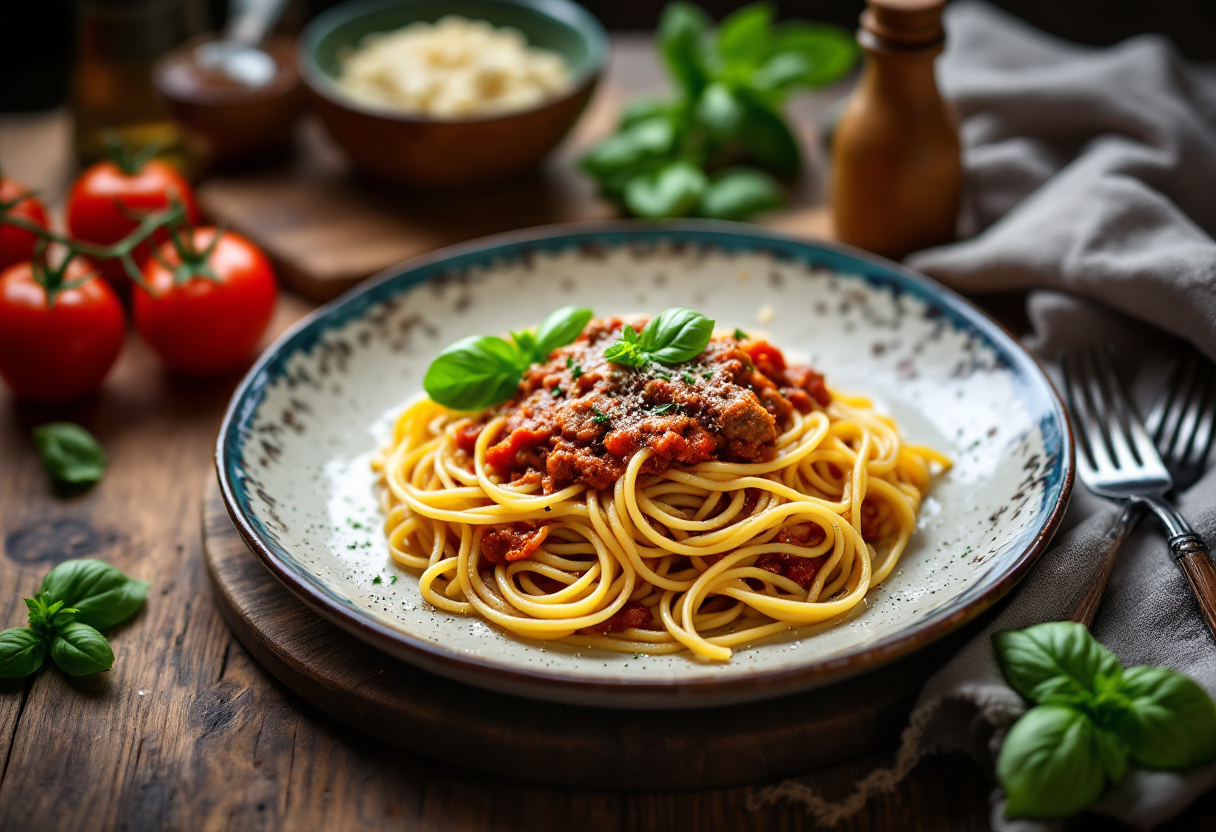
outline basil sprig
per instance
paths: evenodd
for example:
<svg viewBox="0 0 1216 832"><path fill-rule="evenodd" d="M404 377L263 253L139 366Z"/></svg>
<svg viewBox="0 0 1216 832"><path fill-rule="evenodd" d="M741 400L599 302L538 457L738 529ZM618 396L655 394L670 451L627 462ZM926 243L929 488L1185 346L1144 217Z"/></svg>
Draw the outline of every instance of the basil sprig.
<svg viewBox="0 0 1216 832"><path fill-rule="evenodd" d="M432 400L453 410L476 411L506 401L514 394L526 370L533 364L546 362L553 350L573 342L594 315L590 309L567 305L552 312L537 329L512 332L510 341L494 335L469 336L450 345L431 363L422 385Z"/></svg>
<svg viewBox="0 0 1216 832"><path fill-rule="evenodd" d="M1007 795L1007 817L1050 818L1066 817L1084 809L1124 777L1129 762L1151 769L1188 769L1216 759L1216 704L1197 683L1174 670L1146 665L1125 670L1116 656L1100 644L1081 623L1051 622L1021 630L999 632L992 637L1000 665L1010 685L1035 705L1012 726L1001 747L996 770Z"/></svg>
<svg viewBox="0 0 1216 832"><path fill-rule="evenodd" d="M34 427L32 434L46 471L56 483L67 485L82 485L97 482L103 475L106 464L106 456L100 445L88 430L77 424L69 422L53 422Z"/></svg>
<svg viewBox="0 0 1216 832"><path fill-rule="evenodd" d="M692 360L703 351L711 338L715 321L694 310L683 308L670 308L650 321L639 334L628 324L623 329L621 338L609 345L604 354L606 360L625 366L637 368L652 362L670 365Z"/></svg>
<svg viewBox="0 0 1216 832"><path fill-rule="evenodd" d="M115 657L109 643L99 630L112 627L134 614L144 602L149 586L147 582L131 579L112 566L101 561L87 559L67 561L57 566L44 579L37 597L24 599L29 611L28 626L8 629L0 632L0 678L22 678L35 672L42 666L49 651L53 662L64 672L75 677L110 670Z"/></svg>
<svg viewBox="0 0 1216 832"><path fill-rule="evenodd" d="M729 14L716 29L702 8L687 2L672 2L663 9L657 32L659 54L674 83L675 95L664 99L641 98L627 104L616 132L593 147L581 160L582 169L596 181L601 191L639 217L656 218L692 215L720 219L740 220L785 204L785 191L774 177L793 178L803 165L798 141L781 112L793 89L826 85L848 73L859 55L852 33L835 26L799 21L776 22L771 4L754 3Z"/></svg>

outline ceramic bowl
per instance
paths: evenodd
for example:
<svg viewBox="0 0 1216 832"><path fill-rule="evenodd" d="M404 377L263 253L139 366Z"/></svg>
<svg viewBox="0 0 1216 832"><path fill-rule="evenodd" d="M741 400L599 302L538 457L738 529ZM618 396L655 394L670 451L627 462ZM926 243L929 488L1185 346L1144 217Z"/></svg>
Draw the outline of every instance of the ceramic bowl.
<svg viewBox="0 0 1216 832"><path fill-rule="evenodd" d="M591 15L570 0L393 0L389 2L350 2L337 6L313 20L301 37L300 70L313 104L328 129L358 167L372 175L406 185L430 187L470 186L507 178L535 167L569 132L589 100L608 54L607 34ZM370 33L389 31L419 21L435 21L449 13L521 30L532 44L561 54L570 68L574 82L569 92L529 110L475 119L443 120L402 114L352 100L336 84L340 55Z"/></svg>
<svg viewBox="0 0 1216 832"><path fill-rule="evenodd" d="M452 679L513 694L594 706L672 708L722 705L782 695L859 674L941 638L992 605L1020 580L1046 546L1065 508L1073 477L1073 447L1061 402L1037 363L1011 336L961 297L908 269L843 247L811 243L742 225L711 223L619 223L520 232L471 243L408 262L313 313L267 351L236 392L219 436L216 466L231 519L257 556L302 599L348 631L395 656ZM719 326L765 330L790 356L819 368L837 389L864 393L897 419L907 439L944 450L955 466L935 480L920 513L917 532L895 572L844 620L809 637L797 630L740 648L727 664L681 655L642 657L518 639L477 620L436 611L420 598L416 576L393 565L384 542L369 461L405 401L418 393L428 364L447 344L472 333L501 333L535 324L552 308L571 303L589 306L600 316L691 306L716 319Z"/></svg>

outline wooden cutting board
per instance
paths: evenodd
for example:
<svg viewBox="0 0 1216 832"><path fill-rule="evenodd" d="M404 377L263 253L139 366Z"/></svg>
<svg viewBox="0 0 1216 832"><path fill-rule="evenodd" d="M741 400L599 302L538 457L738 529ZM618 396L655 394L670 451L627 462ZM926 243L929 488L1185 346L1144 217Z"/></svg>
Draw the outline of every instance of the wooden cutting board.
<svg viewBox="0 0 1216 832"><path fill-rule="evenodd" d="M576 160L591 144L612 131L622 104L636 93L663 89L664 83L650 35L614 37L612 60L589 108L571 135L540 170L521 179L488 188L459 192L420 192L376 182L357 174L316 118L308 117L301 123L294 152L278 162L245 172L211 176L197 190L205 214L249 237L273 258L283 283L312 300L327 301L355 283L401 261L445 246L493 233L533 226L617 217L619 209L597 196L593 183L576 169ZM818 114L844 93L839 88L797 101L789 110L807 156L806 173L792 188L791 209L764 218L765 224L808 236L830 236L829 220L821 205L822 169L816 124Z"/></svg>
<svg viewBox="0 0 1216 832"><path fill-rule="evenodd" d="M625 711L566 706L517 698L446 680L378 652L315 613L281 584L246 547L228 517L214 479L208 483L203 506L203 549L218 608L240 641L265 668L304 699L343 722L378 739L455 764L514 777L598 788L678 789L715 787L771 779L867 755L894 745L922 683L975 631L974 625L905 660L841 684L767 702L692 711Z"/></svg>

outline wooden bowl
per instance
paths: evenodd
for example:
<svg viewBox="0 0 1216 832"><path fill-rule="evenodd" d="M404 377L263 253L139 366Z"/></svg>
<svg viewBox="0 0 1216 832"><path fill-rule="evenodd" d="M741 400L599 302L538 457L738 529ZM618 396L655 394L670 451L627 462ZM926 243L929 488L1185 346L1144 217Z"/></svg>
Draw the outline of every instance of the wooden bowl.
<svg viewBox="0 0 1216 832"><path fill-rule="evenodd" d="M275 60L278 74L267 86L252 89L216 82L193 63L194 48L211 37L204 37L192 41L162 57L154 67L153 76L157 89L173 117L204 146L208 161L220 164L279 151L290 143L294 126L306 102L298 73L295 43L286 37L272 37L262 46Z"/></svg>
<svg viewBox="0 0 1216 832"><path fill-rule="evenodd" d="M587 104L604 64L608 49L607 34L592 16L570 0L392 0L388 2L347 2L314 19L300 40L300 72L315 107L330 132L358 167L377 177L412 186L435 187L470 186L507 178L536 166L568 133ZM369 33L393 30L421 20L432 22L452 14L519 29L531 44L561 54L572 72L573 85L569 92L531 109L475 119L445 120L401 113L351 100L336 83L340 56Z"/></svg>

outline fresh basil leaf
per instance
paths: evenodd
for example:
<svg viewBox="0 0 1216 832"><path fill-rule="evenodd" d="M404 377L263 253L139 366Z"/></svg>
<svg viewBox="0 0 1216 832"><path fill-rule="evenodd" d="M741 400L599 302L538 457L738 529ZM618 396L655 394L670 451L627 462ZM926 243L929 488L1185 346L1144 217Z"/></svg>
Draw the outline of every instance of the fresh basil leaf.
<svg viewBox="0 0 1216 832"><path fill-rule="evenodd" d="M716 41L717 51L723 62L728 63L751 65L757 64L762 60L769 48L769 38L774 17L773 8L767 3L755 3L743 7L724 18L718 28Z"/></svg>
<svg viewBox="0 0 1216 832"><path fill-rule="evenodd" d="M746 114L745 108L734 96L727 86L717 81L708 85L696 104L697 118L706 128L711 136L718 142L727 142L738 134Z"/></svg>
<svg viewBox="0 0 1216 832"><path fill-rule="evenodd" d="M691 360L703 351L711 338L715 321L694 310L683 308L671 308L663 312L646 325L639 337L639 346L651 360L670 365Z"/></svg>
<svg viewBox="0 0 1216 832"><path fill-rule="evenodd" d="M1187 769L1216 760L1216 703L1195 681L1172 669L1148 666L1140 666L1125 670L1119 690L1131 703L1119 725L1120 734L1129 742L1132 760L1146 767L1160 769Z"/></svg>
<svg viewBox="0 0 1216 832"><path fill-rule="evenodd" d="M455 410L464 411L476 411L508 400L516 391L522 376L519 360L519 350L498 336L468 336L449 346L432 362L423 380L424 389L435 402Z"/></svg>
<svg viewBox="0 0 1216 832"><path fill-rule="evenodd" d="M810 58L797 52L783 52L768 59L751 77L751 87L764 92L779 91L783 92L791 86L799 82L814 69Z"/></svg>
<svg viewBox="0 0 1216 832"><path fill-rule="evenodd" d="M518 332L511 332L511 337L517 349L516 366L520 368L521 372L539 359L535 358L539 353L538 337L530 330L523 330Z"/></svg>
<svg viewBox="0 0 1216 832"><path fill-rule="evenodd" d="M148 582L131 579L116 568L106 562L94 559L64 561L46 575L42 584L42 591L51 602L60 602L70 608L77 609L73 620L99 629L108 629L127 619L143 605L149 586Z"/></svg>
<svg viewBox="0 0 1216 832"><path fill-rule="evenodd" d="M654 119L667 123L670 128L670 119L677 107L675 103L669 100L659 98L639 97L625 104L617 128L623 130L640 123Z"/></svg>
<svg viewBox="0 0 1216 832"><path fill-rule="evenodd" d="M780 208L785 202L785 195L779 184L770 176L759 170L750 168L734 168L721 173L703 194L697 213L704 217L728 220L743 220L762 212Z"/></svg>
<svg viewBox="0 0 1216 832"><path fill-rule="evenodd" d="M86 624L77 621L71 623L60 629L52 642L50 651L52 659L63 672L73 676L82 676L109 670L113 666L114 656L108 641L98 630Z"/></svg>
<svg viewBox="0 0 1216 832"><path fill-rule="evenodd" d="M692 99L699 96L705 84L708 73L705 63L705 43L710 29L711 21L704 11L697 6L686 2L671 2L663 9L657 31L660 53L669 71L685 95Z"/></svg>
<svg viewBox="0 0 1216 832"><path fill-rule="evenodd" d="M34 428L32 434L45 469L55 482L69 484L96 483L103 475L106 464L106 456L100 445L90 432L78 424L67 422L51 422Z"/></svg>
<svg viewBox="0 0 1216 832"><path fill-rule="evenodd" d="M649 361L635 343L629 343L622 340L618 340L609 346L605 351L604 356L605 360L625 366L636 368L644 366Z"/></svg>
<svg viewBox="0 0 1216 832"><path fill-rule="evenodd" d="M801 169L801 152L797 141L783 118L756 100L746 102L746 113L739 130L739 141L751 160L781 177L792 177Z"/></svg>
<svg viewBox="0 0 1216 832"><path fill-rule="evenodd" d="M1015 723L1005 738L997 761L997 773L1007 796L1005 815L1010 818L1058 818L1075 814L1088 806L1102 794L1109 782L1116 782L1122 778L1127 758L1126 746L1114 735L1097 727L1085 714L1063 705L1041 705L1031 709Z"/></svg>
<svg viewBox="0 0 1216 832"><path fill-rule="evenodd" d="M698 203L708 183L708 179L702 170L686 161L676 161L654 173L635 178L626 187L624 199L626 206L637 216L653 219L685 216Z"/></svg>
<svg viewBox="0 0 1216 832"><path fill-rule="evenodd" d="M669 160L675 145L676 133L672 123L667 118L650 118L633 124L595 145L580 161L581 167L598 181L603 191L613 196L621 195L631 180L642 174L656 170Z"/></svg>
<svg viewBox="0 0 1216 832"><path fill-rule="evenodd" d="M554 349L573 343L583 331L593 315L592 309L579 307L567 306L558 309L548 315L539 328L536 335L537 346L535 352L537 362L545 362Z"/></svg>
<svg viewBox="0 0 1216 832"><path fill-rule="evenodd" d="M993 640L1000 665L1011 686L1026 698L1038 703L1055 703L1075 704L1089 701L1106 682L1115 682L1122 677L1122 668L1117 657L1098 642L1083 625L1073 622L1049 622L1021 630L1009 630L996 633Z"/></svg>
<svg viewBox="0 0 1216 832"><path fill-rule="evenodd" d="M790 21L775 27L770 42L770 54L776 56L785 53L797 53L807 60L808 68L796 81L803 86L814 87L826 85L842 78L853 68L860 54L853 34L844 28L828 24L805 21Z"/></svg>
<svg viewBox="0 0 1216 832"><path fill-rule="evenodd" d="M45 660L46 646L44 639L39 633L28 627L18 627L0 631L0 678L23 678L38 670Z"/></svg>

